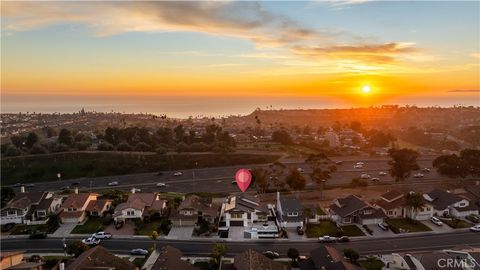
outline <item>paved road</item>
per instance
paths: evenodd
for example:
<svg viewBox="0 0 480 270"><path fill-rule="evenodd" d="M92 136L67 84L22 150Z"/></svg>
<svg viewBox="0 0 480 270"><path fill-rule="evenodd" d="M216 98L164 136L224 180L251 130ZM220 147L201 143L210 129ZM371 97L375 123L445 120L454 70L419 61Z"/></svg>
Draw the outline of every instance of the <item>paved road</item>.
<svg viewBox="0 0 480 270"><path fill-rule="evenodd" d="M431 250L438 250L450 248L454 248L458 246L469 246L480 247L480 233L466 232L455 232L455 233L420 235L389 238L380 238L356 239L349 243L333 244L341 250L347 247L351 247L357 249L362 255L384 254L393 252ZM282 256L286 256L288 248L295 247L303 254L307 255L312 250L322 244L312 241L287 241L279 240L275 241L269 240L260 240L258 241L232 242L225 242L228 249L227 255L232 256L240 253L248 249L254 249L260 251L273 250L279 252ZM8 239L2 239L1 251L21 250L25 250L30 253L62 252L62 238L49 238L42 240ZM212 241L161 240L157 241L157 246L171 245L178 248L186 255L207 255L211 252ZM153 241L145 239L113 239L102 241L101 245L116 253L127 253L134 248L147 248L152 245ZM74 240L68 238L67 244Z"/></svg>
<svg viewBox="0 0 480 270"><path fill-rule="evenodd" d="M174 176L174 171L166 171L159 175L156 173L148 173L92 178L84 178L38 183L33 187L26 187L26 189L31 191L38 190L44 190L55 191L67 186L72 186L72 183L79 182L79 188L85 190L96 190L109 188L107 184L113 181L117 181L120 185L112 188L121 189L129 189L134 187L146 190L181 192L183 193L194 192L238 192L237 186L232 183L235 173L238 169L243 167L252 168L268 168L267 164L262 165L217 167L197 169L193 170L182 170L183 175L179 176ZM378 176L379 172L388 170L389 157L346 157L344 158L336 157L331 160L338 161L344 161L343 165L337 165L337 171L327 183L331 186L342 186L350 183L352 178L359 177L363 172L375 177L381 178L379 184L395 183L391 176ZM314 187L316 184L311 181L308 176L310 169L304 162L294 161L285 164L289 167L294 168L304 168L307 179L307 187ZM447 178L439 175L433 168L430 173L425 173L425 177L421 179L417 179L411 178L412 183L417 182L446 180ZM418 162L421 168L432 168L431 164L434 157L430 156L419 157ZM365 164L363 169L354 169L353 166L357 161L363 161ZM162 188L158 188L154 185L159 182L166 183L168 187Z"/></svg>

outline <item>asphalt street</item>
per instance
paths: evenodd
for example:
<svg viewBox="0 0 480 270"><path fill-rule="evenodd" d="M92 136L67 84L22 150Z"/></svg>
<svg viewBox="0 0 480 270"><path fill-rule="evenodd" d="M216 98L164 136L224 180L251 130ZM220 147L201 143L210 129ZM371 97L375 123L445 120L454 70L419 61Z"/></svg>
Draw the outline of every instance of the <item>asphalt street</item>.
<svg viewBox="0 0 480 270"><path fill-rule="evenodd" d="M341 243L333 244L340 250L349 247L359 250L360 253L364 255L387 254L393 252L417 251L432 250L440 250L464 246L480 247L480 233L468 232L463 231L454 233L419 235L406 236L391 238L378 238L356 239L348 243ZM308 255L310 251L323 244L312 241L264 240L258 240L256 241L228 242L224 242L228 250L227 255L232 256L236 255L248 249L254 249L261 252L269 250L279 252L282 256L286 256L287 250L292 247L298 249L301 255ZM48 238L41 240L9 239L2 239L1 244L1 251L24 250L30 253L34 253L63 252L63 243L61 238ZM186 255L206 255L210 254L212 246L212 242L203 240L163 240L157 240L157 246L171 245L179 249ZM153 240L145 239L117 239L113 238L108 240L102 241L101 245L116 253L129 253L130 250L136 248L148 248L153 244ZM67 244L75 239L70 238L66 240Z"/></svg>
<svg viewBox="0 0 480 270"><path fill-rule="evenodd" d="M182 170L182 176L174 176L175 171L165 171L160 175L157 173L148 173L114 176L91 178L84 178L37 183L33 186L27 186L26 189L30 191L57 191L67 187L73 187L72 183L79 183L78 186L80 190L97 190L114 188L127 190L133 187L150 191L166 191L187 193L190 192L237 192L238 189L235 183L232 183L236 171L241 168L268 168L268 164L261 165L217 167L185 170ZM343 165L337 165L337 171L332 175L332 179L328 180L327 185L332 186L342 186L350 183L352 178L358 177L363 173L369 174L372 177L378 177L380 181L372 184L387 184L394 183L394 179L389 176L379 176L379 172L388 172L388 166L389 157L334 157L333 161L343 161ZM417 179L413 178L409 179L412 183L436 180L437 181L449 179L441 176L432 168L432 161L434 157L419 157L418 162L421 168L430 168L432 172L424 173L424 178ZM303 162L294 162L284 163L291 168L302 168L307 179L307 187L313 187L316 185L309 178L310 167ZM364 161L364 169L354 169L353 166L357 161ZM107 184L114 181L118 182L118 186L110 187ZM166 187L156 187L156 183L166 183Z"/></svg>

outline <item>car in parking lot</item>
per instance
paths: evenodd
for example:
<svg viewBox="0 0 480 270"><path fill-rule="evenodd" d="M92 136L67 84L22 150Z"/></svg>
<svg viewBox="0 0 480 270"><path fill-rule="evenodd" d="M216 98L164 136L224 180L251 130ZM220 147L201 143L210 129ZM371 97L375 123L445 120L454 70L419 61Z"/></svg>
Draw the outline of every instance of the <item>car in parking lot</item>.
<svg viewBox="0 0 480 270"><path fill-rule="evenodd" d="M181 176L184 174L181 172L176 172L172 175L177 176Z"/></svg>
<svg viewBox="0 0 480 270"><path fill-rule="evenodd" d="M304 173L304 169L300 167L296 169L298 170L297 171L301 173Z"/></svg>
<svg viewBox="0 0 480 270"><path fill-rule="evenodd" d="M335 237L327 236L322 236L318 238L318 241L322 243L332 243L336 242L336 238Z"/></svg>
<svg viewBox="0 0 480 270"><path fill-rule="evenodd" d="M424 176L425 175L421 173L417 173L412 176L415 178L423 178Z"/></svg>
<svg viewBox="0 0 480 270"><path fill-rule="evenodd" d="M465 218L468 220L475 223L480 223L480 218L477 216L473 214L469 215Z"/></svg>
<svg viewBox="0 0 480 270"><path fill-rule="evenodd" d="M270 251L267 251L263 252L263 255L271 259L279 258L280 256L278 252Z"/></svg>
<svg viewBox="0 0 480 270"><path fill-rule="evenodd" d="M119 184L118 181L113 181L111 182L110 182L106 185L111 186L117 186Z"/></svg>
<svg viewBox="0 0 480 270"><path fill-rule="evenodd" d="M368 174L364 173L360 175L360 178L363 179L369 179L372 177Z"/></svg>
<svg viewBox="0 0 480 270"><path fill-rule="evenodd" d="M364 164L365 163L360 161L355 163L358 165L362 165L363 167Z"/></svg>
<svg viewBox="0 0 480 270"><path fill-rule="evenodd" d="M139 248L135 248L137 249L132 249L130 253L132 254L130 255L148 255L148 251L145 249Z"/></svg>
<svg viewBox="0 0 480 270"><path fill-rule="evenodd" d="M355 169L362 169L363 167L363 165L357 164L356 164L352 167Z"/></svg>
<svg viewBox="0 0 480 270"><path fill-rule="evenodd" d="M379 176L385 176L388 174L385 172L381 171L380 173L379 171Z"/></svg>
<svg viewBox="0 0 480 270"><path fill-rule="evenodd" d="M379 223L376 225L383 230L386 231L390 230L389 229L389 228L388 224L387 224L383 222Z"/></svg>
<svg viewBox="0 0 480 270"><path fill-rule="evenodd" d="M91 238L92 237L93 237L97 239L108 239L112 237L112 234L110 233L105 232L101 231L103 232L99 232L92 234Z"/></svg>
<svg viewBox="0 0 480 270"><path fill-rule="evenodd" d="M472 227L470 227L470 231L475 232L480 232L480 225L476 225Z"/></svg>
<svg viewBox="0 0 480 270"><path fill-rule="evenodd" d="M341 165L345 162L341 161L336 161L335 164L337 165Z"/></svg>
<svg viewBox="0 0 480 270"><path fill-rule="evenodd" d="M443 223L439 218L435 217L431 217L430 221L436 225L438 226L442 226L443 224Z"/></svg>
<svg viewBox="0 0 480 270"><path fill-rule="evenodd" d="M428 168L422 168L421 171L426 173L430 172L430 169Z"/></svg>
<svg viewBox="0 0 480 270"><path fill-rule="evenodd" d="M29 239L43 239L47 238L47 233L45 232L39 231L35 231L33 232L29 235Z"/></svg>
<svg viewBox="0 0 480 270"><path fill-rule="evenodd" d="M159 187L166 187L166 184L164 183L157 183L156 186Z"/></svg>
<svg viewBox="0 0 480 270"><path fill-rule="evenodd" d="M304 231L302 226L297 226L296 230L298 235L304 235Z"/></svg>
<svg viewBox="0 0 480 270"><path fill-rule="evenodd" d="M380 181L380 179L376 177L372 178L371 179L372 182L376 182Z"/></svg>
<svg viewBox="0 0 480 270"><path fill-rule="evenodd" d="M99 239L94 238L96 237L88 237L90 238L83 239L82 242L83 243L89 246L94 246L100 244L101 240Z"/></svg>

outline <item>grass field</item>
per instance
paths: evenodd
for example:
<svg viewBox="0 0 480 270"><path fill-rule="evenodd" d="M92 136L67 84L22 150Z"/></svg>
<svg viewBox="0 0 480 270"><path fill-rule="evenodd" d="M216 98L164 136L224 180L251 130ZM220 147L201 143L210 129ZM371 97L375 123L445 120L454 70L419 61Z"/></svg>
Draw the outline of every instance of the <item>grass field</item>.
<svg viewBox="0 0 480 270"><path fill-rule="evenodd" d="M317 224L307 224L307 229L306 227L305 233L308 238L318 238L318 237L327 235L332 236L340 236L342 235L342 231L338 228L334 222L328 221L321 221Z"/></svg>
<svg viewBox="0 0 480 270"><path fill-rule="evenodd" d="M196 162L198 168L235 165L269 163L279 158L279 155L234 153L221 154L213 153L191 153L164 155L138 153L116 152L68 152L64 153L55 153L43 155L12 157L1 159L2 184L8 185L20 182L25 183L57 180L57 173L61 173L63 179L68 179L84 177L96 177L160 171L166 170L187 169L195 167Z"/></svg>
<svg viewBox="0 0 480 270"><path fill-rule="evenodd" d="M145 262L147 260L144 258L135 258L132 262L133 264L139 268L141 268Z"/></svg>
<svg viewBox="0 0 480 270"><path fill-rule="evenodd" d="M49 226L45 224L40 224L42 225L15 225L11 232L11 235L16 235L29 234L32 232L36 231L40 231L49 233L53 233L57 228L49 228Z"/></svg>
<svg viewBox="0 0 480 270"><path fill-rule="evenodd" d="M384 263L381 261L377 259L373 258L369 258L369 259L361 261L359 261L359 263L362 268L362 269L371 270L380 270L384 267Z"/></svg>
<svg viewBox="0 0 480 270"><path fill-rule="evenodd" d="M359 227L355 225L343 225L345 226L341 226L341 230L342 230L345 236L353 236L351 237L358 236L363 236L365 235Z"/></svg>
<svg viewBox="0 0 480 270"><path fill-rule="evenodd" d="M158 234L161 234L161 231L157 228L160 226L161 222L160 220L156 220L148 223L143 223L139 226L137 227L136 234L139 235L145 235L149 236L151 235L153 231L157 231Z"/></svg>
<svg viewBox="0 0 480 270"><path fill-rule="evenodd" d="M463 228L467 228L472 226L472 224L463 220L459 220L455 221L451 219L441 219L442 222L446 224L452 228L456 229Z"/></svg>
<svg viewBox="0 0 480 270"><path fill-rule="evenodd" d="M409 219L405 219L401 218L402 219L390 219L386 220L386 222L390 227L394 233L399 233L403 230L409 232L418 232L431 231L431 229L419 221L415 222Z"/></svg>
<svg viewBox="0 0 480 270"><path fill-rule="evenodd" d="M75 226L71 233L74 234L92 234L96 232L101 231L104 229L103 223L103 219L101 218L90 218L83 224Z"/></svg>

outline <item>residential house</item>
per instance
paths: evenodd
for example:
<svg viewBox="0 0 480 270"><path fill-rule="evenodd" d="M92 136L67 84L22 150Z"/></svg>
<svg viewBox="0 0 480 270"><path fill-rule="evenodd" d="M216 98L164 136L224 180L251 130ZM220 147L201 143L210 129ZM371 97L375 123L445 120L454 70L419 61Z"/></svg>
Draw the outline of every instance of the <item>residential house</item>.
<svg viewBox="0 0 480 270"><path fill-rule="evenodd" d="M99 245L85 251L77 258L72 262L66 266L65 270L73 270L96 269L104 269L127 270L134 270L139 269L135 265L128 260L116 256L103 247Z"/></svg>
<svg viewBox="0 0 480 270"><path fill-rule="evenodd" d="M1 224L13 223L20 224L38 224L45 223L48 219L49 215L56 212L60 208L61 198L54 197L53 193L47 192L25 192L24 188L22 188L22 192L16 195L1 211Z"/></svg>
<svg viewBox="0 0 480 270"><path fill-rule="evenodd" d="M423 194L424 199L433 206L434 211L434 215L443 216L451 215L457 217L463 217L467 216L471 214L478 214L479 210L477 206L473 204L470 204L470 201L466 199L451 193L447 191L438 189L435 189L430 192Z"/></svg>
<svg viewBox="0 0 480 270"><path fill-rule="evenodd" d="M100 217L105 216L107 212L111 209L112 205L112 200L106 199L98 199L96 200L91 200L88 204L85 210L88 216L93 217Z"/></svg>
<svg viewBox="0 0 480 270"><path fill-rule="evenodd" d="M304 207L297 198L291 197L281 196L279 192L277 192L277 197L276 206L277 216L281 227L288 228L296 228L298 225L303 227L305 220Z"/></svg>
<svg viewBox="0 0 480 270"><path fill-rule="evenodd" d="M447 250L441 251L433 251L409 253L394 253L387 255L381 255L380 258L385 264L383 269L388 270L439 270L443 269L452 270L474 270L479 269L479 265L475 258L476 254L467 251Z"/></svg>
<svg viewBox="0 0 480 270"><path fill-rule="evenodd" d="M181 259L182 255L181 251L171 246L165 246L160 249L158 257L153 265L152 270L165 270L169 269L182 270L200 270L196 267L190 263L186 261Z"/></svg>
<svg viewBox="0 0 480 270"><path fill-rule="evenodd" d="M312 203L308 204L304 204L304 214L306 218L306 223L317 223L321 220L330 220L330 215L326 214L324 210L317 204L313 204Z"/></svg>
<svg viewBox="0 0 480 270"><path fill-rule="evenodd" d="M195 195L189 195L182 201L177 209L177 211L170 219L174 225L179 226L194 226L197 222L202 221L206 221L213 224L217 222L220 210L220 204L216 202L211 198L206 198Z"/></svg>
<svg viewBox="0 0 480 270"><path fill-rule="evenodd" d="M381 209L385 213L387 217L392 218L401 218L406 216L405 203L405 198L403 193L397 190L390 190L380 196L380 199L373 202L373 206Z"/></svg>
<svg viewBox="0 0 480 270"><path fill-rule="evenodd" d="M148 219L153 216L162 216L166 209L167 205L167 201L159 198L159 194L155 193L136 193L132 188L132 194L129 195L127 202L121 203L116 207L113 216L115 222L125 222L129 220L142 219L140 220Z"/></svg>
<svg viewBox="0 0 480 270"><path fill-rule="evenodd" d="M87 217L87 212L86 210L91 201L95 201L99 195L96 193L77 193L78 191L76 189L76 193L69 195L62 205L62 211L60 214L61 221L64 223L80 223L84 221Z"/></svg>
<svg viewBox="0 0 480 270"><path fill-rule="evenodd" d="M329 209L333 220L340 224L346 224L357 223L362 225L373 224L377 224L383 222L384 218L386 217L382 210L373 207L369 205L356 196L354 195L350 195L344 198L340 198L336 199Z"/></svg>
<svg viewBox="0 0 480 270"><path fill-rule="evenodd" d="M326 270L360 270L361 268L346 261L342 253L332 246L326 245L315 249L310 252L310 256L307 260L299 261L299 268L302 270L315 270L319 269Z"/></svg>
<svg viewBox="0 0 480 270"><path fill-rule="evenodd" d="M0 264L0 269L5 270L42 270L42 268L43 262L28 262L24 261L24 251L16 251L14 252L2 252L0 256L1 263Z"/></svg>
<svg viewBox="0 0 480 270"><path fill-rule="evenodd" d="M279 231L275 215L273 210L273 206L259 200L258 198L244 194L239 195L233 195L228 197L222 205L219 226L219 231L225 230L232 226L243 226L245 229L246 238L251 238L278 237Z"/></svg>
<svg viewBox="0 0 480 270"><path fill-rule="evenodd" d="M274 270L272 269L279 270L288 270L291 268L287 265L273 260L268 258L262 254L252 249L249 249L237 255L234 259L233 270Z"/></svg>

